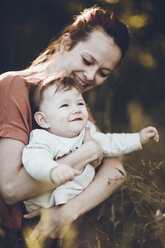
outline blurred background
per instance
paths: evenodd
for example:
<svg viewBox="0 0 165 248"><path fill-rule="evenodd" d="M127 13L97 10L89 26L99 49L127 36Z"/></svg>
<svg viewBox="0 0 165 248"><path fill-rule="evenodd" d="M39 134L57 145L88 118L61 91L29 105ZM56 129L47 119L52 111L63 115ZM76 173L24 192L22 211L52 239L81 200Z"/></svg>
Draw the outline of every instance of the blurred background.
<svg viewBox="0 0 165 248"><path fill-rule="evenodd" d="M1 33L0 37L0 73L7 71L26 69L37 56L41 52L47 47L52 38L58 37L60 31L68 24L72 22L72 17L77 14L85 8L90 7L96 4L103 8L114 11L129 27L131 34L131 42L129 50L125 58L107 82L98 88L89 92L85 93L85 98L100 129L105 132L135 132L148 125L152 125L156 126L160 134L160 141L158 145L153 142L146 146L144 150L124 157L124 161L132 166L137 167L141 160L155 162L165 161L165 95L165 9L165 0L159 0L77 0L6 0L1 2L0 13L0 29ZM165 176L165 169L163 165L155 179L162 190L165 190L164 178Z"/></svg>

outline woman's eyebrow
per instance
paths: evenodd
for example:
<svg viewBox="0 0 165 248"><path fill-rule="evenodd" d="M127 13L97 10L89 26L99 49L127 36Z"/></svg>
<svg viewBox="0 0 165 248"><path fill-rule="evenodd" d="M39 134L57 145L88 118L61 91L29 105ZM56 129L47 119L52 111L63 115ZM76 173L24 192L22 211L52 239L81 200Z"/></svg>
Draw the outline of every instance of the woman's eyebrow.
<svg viewBox="0 0 165 248"><path fill-rule="evenodd" d="M92 55L87 52L83 53L90 57L90 59L94 61L94 62L98 62L97 61Z"/></svg>

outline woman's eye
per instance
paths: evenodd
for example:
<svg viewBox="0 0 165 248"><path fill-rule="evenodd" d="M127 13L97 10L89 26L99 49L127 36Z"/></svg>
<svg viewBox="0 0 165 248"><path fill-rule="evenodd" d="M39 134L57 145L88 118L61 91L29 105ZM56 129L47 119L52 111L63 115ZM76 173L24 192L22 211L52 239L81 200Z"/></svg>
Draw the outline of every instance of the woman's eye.
<svg viewBox="0 0 165 248"><path fill-rule="evenodd" d="M92 63L83 57L83 60L84 64L89 65L93 64Z"/></svg>
<svg viewBox="0 0 165 248"><path fill-rule="evenodd" d="M100 71L101 78L102 77L107 77L109 76L102 71Z"/></svg>
<svg viewBox="0 0 165 248"><path fill-rule="evenodd" d="M68 104L64 104L59 107L61 108L70 106Z"/></svg>

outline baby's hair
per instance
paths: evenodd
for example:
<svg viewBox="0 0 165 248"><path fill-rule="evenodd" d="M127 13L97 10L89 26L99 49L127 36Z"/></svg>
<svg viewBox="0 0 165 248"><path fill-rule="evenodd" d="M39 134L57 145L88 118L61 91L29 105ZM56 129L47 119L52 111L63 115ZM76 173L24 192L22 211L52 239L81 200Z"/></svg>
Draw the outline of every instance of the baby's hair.
<svg viewBox="0 0 165 248"><path fill-rule="evenodd" d="M82 88L78 82L73 78L65 76L62 76L52 75L42 80L37 84L30 87L30 99L32 112L33 114L39 110L41 103L43 100L43 94L44 90L51 86L51 85L55 84L56 86L54 94L59 91L67 91L73 89L71 88L76 88L80 93L82 92Z"/></svg>

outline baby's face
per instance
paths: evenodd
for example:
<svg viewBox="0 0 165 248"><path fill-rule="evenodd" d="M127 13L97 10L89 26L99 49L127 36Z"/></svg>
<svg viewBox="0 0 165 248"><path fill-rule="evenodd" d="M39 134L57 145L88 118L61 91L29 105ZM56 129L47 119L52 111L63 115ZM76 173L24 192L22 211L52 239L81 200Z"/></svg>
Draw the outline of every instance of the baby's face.
<svg viewBox="0 0 165 248"><path fill-rule="evenodd" d="M86 124L88 117L88 113L85 104L84 100L80 92L75 88L73 88L69 90L58 90L56 93L55 90L56 90L55 85L53 85L44 90L43 95L44 99L41 104L40 109L46 116L47 120L47 122L49 125L48 131L58 136L69 138L77 136L86 125Z"/></svg>

